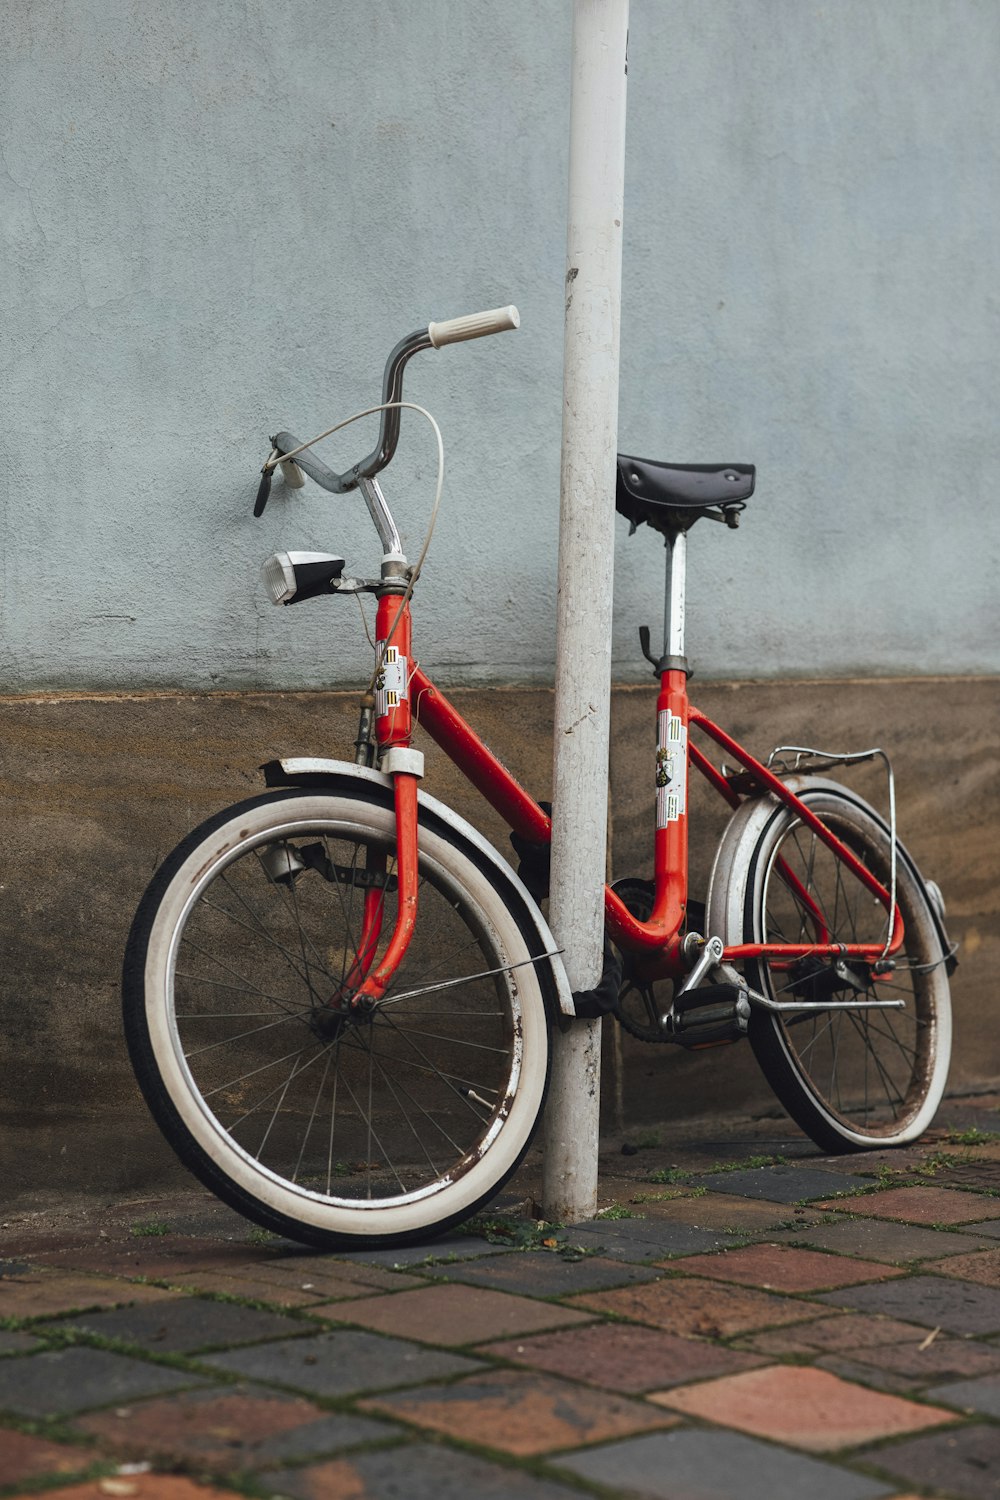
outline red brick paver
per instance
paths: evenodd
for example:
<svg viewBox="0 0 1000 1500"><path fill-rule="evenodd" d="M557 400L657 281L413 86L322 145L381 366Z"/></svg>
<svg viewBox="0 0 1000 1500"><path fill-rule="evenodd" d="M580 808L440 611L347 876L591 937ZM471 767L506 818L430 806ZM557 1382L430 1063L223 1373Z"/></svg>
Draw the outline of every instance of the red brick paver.
<svg viewBox="0 0 1000 1500"><path fill-rule="evenodd" d="M377 1500L358 1465L349 1458L337 1458L296 1471L296 1495L309 1496L311 1500Z"/></svg>
<svg viewBox="0 0 1000 1500"><path fill-rule="evenodd" d="M170 1274L169 1279L174 1286L187 1291L205 1292L252 1301L268 1302L279 1308L312 1308L321 1305L322 1296L288 1282L278 1283L224 1271L205 1270L181 1275ZM358 1293L364 1295L365 1288Z"/></svg>
<svg viewBox="0 0 1000 1500"><path fill-rule="evenodd" d="M22 1318L50 1317L70 1311L169 1300L177 1294L160 1288L95 1276L61 1273L27 1271L4 1279L0 1288L0 1316Z"/></svg>
<svg viewBox="0 0 1000 1500"><path fill-rule="evenodd" d="M93 1272L126 1277L146 1277L154 1279L168 1279L174 1273L204 1269L220 1270L242 1268L250 1271L271 1257L267 1250L249 1245L181 1235L136 1235L126 1241L96 1244L64 1252L54 1252L32 1257L36 1262L58 1269Z"/></svg>
<svg viewBox="0 0 1000 1500"><path fill-rule="evenodd" d="M372 1291L399 1291L425 1284L422 1277L374 1265L345 1261L334 1256L302 1254L276 1258L259 1267L260 1274L293 1278L297 1284L311 1284L315 1287L347 1281Z"/></svg>
<svg viewBox="0 0 1000 1500"><path fill-rule="evenodd" d="M917 1346L927 1338L927 1327L884 1316L869 1316L858 1312L823 1317L791 1328L771 1330L754 1336L746 1341L746 1347L775 1355L823 1352L848 1352L894 1344Z"/></svg>
<svg viewBox="0 0 1000 1500"><path fill-rule="evenodd" d="M629 1201L637 1213L656 1221L675 1221L702 1228L752 1231L765 1230L797 1221L810 1222L820 1217L811 1209L791 1207L787 1204L720 1193L707 1193L699 1197L679 1197L676 1193L660 1196L655 1187L637 1192Z"/></svg>
<svg viewBox="0 0 1000 1500"><path fill-rule="evenodd" d="M348 1303L336 1311L338 1319L402 1338L454 1347L509 1335L588 1322L588 1314L546 1302L462 1284L446 1284Z"/></svg>
<svg viewBox="0 0 1000 1500"><path fill-rule="evenodd" d="M428 1386L358 1403L362 1410L388 1415L457 1438L524 1457L673 1426L678 1419L646 1404L530 1372L503 1370L467 1378L449 1386Z"/></svg>
<svg viewBox="0 0 1000 1500"><path fill-rule="evenodd" d="M15 1431L0 1428L0 1485L10 1485L30 1479L84 1472L94 1464L93 1451L54 1443L47 1440Z"/></svg>
<svg viewBox="0 0 1000 1500"><path fill-rule="evenodd" d="M79 1484L44 1491L45 1500L107 1500L111 1497L117 1497L121 1500L243 1500L235 1491L197 1484L182 1476L158 1475L151 1473L113 1480L105 1479L90 1480ZM28 1496L12 1496L9 1500L29 1500ZM345 1494L344 1500L354 1500Z"/></svg>
<svg viewBox="0 0 1000 1500"><path fill-rule="evenodd" d="M862 1260L768 1243L763 1243L736 1250L685 1258L682 1270L718 1280L783 1292L809 1292L880 1280L905 1274L904 1270Z"/></svg>
<svg viewBox="0 0 1000 1500"><path fill-rule="evenodd" d="M883 1218L926 1225L969 1223L996 1217L996 1201L980 1194L955 1189L927 1186L911 1186L846 1198L839 1198L811 1205L820 1210L844 1212L863 1217Z"/></svg>
<svg viewBox="0 0 1000 1500"><path fill-rule="evenodd" d="M490 1344L474 1351L508 1359L512 1362L619 1391L638 1393L674 1384L731 1373L767 1363L764 1356L717 1347L710 1343L636 1325L611 1323L590 1325L561 1332Z"/></svg>
<svg viewBox="0 0 1000 1500"><path fill-rule="evenodd" d="M821 1369L771 1366L694 1386L678 1388L649 1396L650 1400L691 1415L812 1452L826 1452L914 1432L955 1420L955 1414L855 1385Z"/></svg>
<svg viewBox="0 0 1000 1500"><path fill-rule="evenodd" d="M243 1466L243 1459L265 1440L317 1421L324 1413L306 1399L274 1392L229 1392L197 1391L170 1398L158 1398L128 1406L100 1411L75 1420L75 1426L104 1440L114 1451L144 1458L194 1459L229 1472Z"/></svg>
<svg viewBox="0 0 1000 1500"><path fill-rule="evenodd" d="M816 1318L827 1310L817 1304L783 1297L752 1288L731 1287L706 1279L678 1277L640 1286L579 1295L568 1300L572 1306L625 1317L689 1337L728 1337L751 1330Z"/></svg>
<svg viewBox="0 0 1000 1500"><path fill-rule="evenodd" d="M967 1255L953 1256L941 1261L927 1263L921 1268L943 1275L992 1287L1000 1287L1000 1247L979 1252L974 1252Z"/></svg>

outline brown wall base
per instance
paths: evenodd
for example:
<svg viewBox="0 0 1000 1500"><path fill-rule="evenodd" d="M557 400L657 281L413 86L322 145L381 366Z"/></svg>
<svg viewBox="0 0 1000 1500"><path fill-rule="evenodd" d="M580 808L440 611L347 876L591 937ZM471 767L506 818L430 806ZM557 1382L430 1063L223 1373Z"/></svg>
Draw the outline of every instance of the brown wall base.
<svg viewBox="0 0 1000 1500"><path fill-rule="evenodd" d="M0 702L4 842L0 871L0 1185L0 1201L37 1190L142 1192L164 1186L181 1173L150 1121L130 1073L119 1022L119 966L132 913L150 875L176 842L208 815L259 790L258 764L282 753L351 756L356 695L329 693L22 699ZM923 871L939 882L948 903L949 933L960 945L961 966L951 982L956 1015L952 1091L975 1090L1000 1078L1000 1031L994 1013L993 973L1000 964L998 928L1000 692L995 678L864 682L694 685L697 704L758 754L780 740L837 749L885 745L894 756L900 834ZM606 1025L605 1126L609 1130L715 1112L764 1114L777 1108L746 1046L689 1054L612 1035ZM614 810L611 842L614 876L651 874L654 685L615 692L611 778ZM549 792L552 695L545 689L458 691L453 698L524 784L541 798ZM499 821L433 745L427 744L427 788L473 822L506 854L510 849ZM699 785L692 796L692 895L702 891L727 810ZM863 795L884 806L884 785L870 767L852 776Z"/></svg>

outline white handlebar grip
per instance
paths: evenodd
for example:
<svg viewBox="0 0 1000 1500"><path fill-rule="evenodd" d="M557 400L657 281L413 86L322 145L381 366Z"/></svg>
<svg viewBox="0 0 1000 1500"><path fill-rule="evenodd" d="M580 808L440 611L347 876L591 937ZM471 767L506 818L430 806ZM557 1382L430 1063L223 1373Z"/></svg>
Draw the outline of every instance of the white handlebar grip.
<svg viewBox="0 0 1000 1500"><path fill-rule="evenodd" d="M285 484L295 489L305 487L305 477L302 470L293 459L279 460L279 464Z"/></svg>
<svg viewBox="0 0 1000 1500"><path fill-rule="evenodd" d="M440 322L431 322L428 326L428 333L432 346L436 348L451 343L473 339L518 328L520 320L517 308L513 305Z"/></svg>

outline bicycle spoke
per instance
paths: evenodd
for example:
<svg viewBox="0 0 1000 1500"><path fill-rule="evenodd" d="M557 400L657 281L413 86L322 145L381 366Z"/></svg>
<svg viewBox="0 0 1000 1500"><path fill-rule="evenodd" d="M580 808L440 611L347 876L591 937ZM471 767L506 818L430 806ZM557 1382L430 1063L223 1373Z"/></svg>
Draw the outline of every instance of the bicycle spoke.
<svg viewBox="0 0 1000 1500"><path fill-rule="evenodd" d="M859 1142L859 1136L897 1141L927 1095L930 1062L937 1044L927 998L941 960L928 952L911 908L914 899L905 879L897 889L903 895L904 945L892 969L876 975L873 963L844 953L842 958L808 953L798 960L748 961L748 973L771 998L821 1006L817 1009L756 1014L755 1049L790 1112L822 1143ZM884 938L884 907L850 865L794 816L778 829L767 850L755 940L777 945L808 945L822 920L826 930L825 945L879 949ZM831 829L864 868L885 885L892 848L880 824L834 790L816 794L816 806L835 810ZM853 1135L835 1125L838 1119L849 1122ZM780 1050L774 1052L769 1037L781 1038ZM903 1002L882 1009L877 1002Z"/></svg>
<svg viewBox="0 0 1000 1500"><path fill-rule="evenodd" d="M426 1067L453 1093L462 1100L463 1104L469 1109L476 1119L480 1120L478 1113L470 1103L467 1095L450 1080L412 1039L408 1032L400 1032L402 1038L423 1061ZM389 1017L389 1024L396 1030L393 1020Z"/></svg>

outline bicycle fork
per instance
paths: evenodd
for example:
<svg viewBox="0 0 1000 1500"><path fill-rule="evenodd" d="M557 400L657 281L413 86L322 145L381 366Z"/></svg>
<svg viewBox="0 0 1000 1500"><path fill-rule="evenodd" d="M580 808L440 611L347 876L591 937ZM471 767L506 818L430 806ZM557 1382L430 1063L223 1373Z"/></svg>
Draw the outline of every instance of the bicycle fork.
<svg viewBox="0 0 1000 1500"><path fill-rule="evenodd" d="M411 641L411 622L404 581L390 574L379 593L376 633L377 671L374 686L374 729L382 770L393 776L396 825L396 877L398 895L395 927L381 962L372 969L381 936L389 879L387 853L369 850L367 868L371 883L366 890L363 923L355 961L344 988L354 991L349 1002L352 1010L372 1009L383 997L409 947L415 927L418 903L418 783L423 774L423 754L411 748L412 722L409 692ZM363 704L359 754L364 733L365 717L373 711Z"/></svg>

